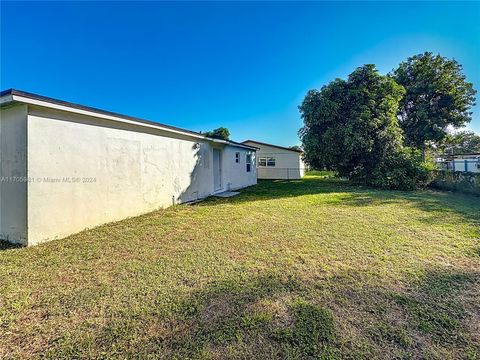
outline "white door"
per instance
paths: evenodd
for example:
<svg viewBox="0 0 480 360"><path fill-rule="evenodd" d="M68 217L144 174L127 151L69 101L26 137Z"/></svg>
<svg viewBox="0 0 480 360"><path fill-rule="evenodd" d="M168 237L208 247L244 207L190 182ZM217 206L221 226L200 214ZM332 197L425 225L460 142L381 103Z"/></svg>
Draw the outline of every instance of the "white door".
<svg viewBox="0 0 480 360"><path fill-rule="evenodd" d="M215 149L213 149L213 169L214 187L214 191L220 190L222 187L222 174L221 161L222 159L221 154L221 150Z"/></svg>

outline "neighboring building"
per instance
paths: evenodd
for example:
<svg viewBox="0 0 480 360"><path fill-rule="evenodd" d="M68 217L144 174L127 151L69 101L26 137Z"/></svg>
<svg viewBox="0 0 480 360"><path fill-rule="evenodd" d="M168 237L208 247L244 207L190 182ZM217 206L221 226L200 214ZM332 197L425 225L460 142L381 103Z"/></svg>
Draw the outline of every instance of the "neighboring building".
<svg viewBox="0 0 480 360"><path fill-rule="evenodd" d="M480 154L476 153L474 154L469 154L453 155L455 156L450 155L443 158L438 159L437 162L441 169L445 170L449 170L459 172L467 172L480 173Z"/></svg>
<svg viewBox="0 0 480 360"><path fill-rule="evenodd" d="M242 143L247 145L257 147L257 171L259 179L299 179L304 176L305 166L302 157L303 151L289 148L265 143L252 140L247 140Z"/></svg>
<svg viewBox="0 0 480 360"><path fill-rule="evenodd" d="M219 192L250 186L257 183L255 147L235 142L208 138L198 133L101 110L14 90L0 92L0 152L1 156L0 209L0 237L13 242L29 245L64 237L87 228L141 214L174 204L200 199Z"/></svg>

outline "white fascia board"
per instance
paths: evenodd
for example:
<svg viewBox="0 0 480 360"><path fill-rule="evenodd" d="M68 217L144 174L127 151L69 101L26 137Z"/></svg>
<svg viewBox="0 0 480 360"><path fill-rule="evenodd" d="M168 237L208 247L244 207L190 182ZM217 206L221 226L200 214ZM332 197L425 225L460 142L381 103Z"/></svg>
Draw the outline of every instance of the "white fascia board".
<svg viewBox="0 0 480 360"><path fill-rule="evenodd" d="M9 103L14 101L63 111L70 112L87 116L95 117L113 121L161 130L167 132L216 143L237 147L248 149L253 151L257 150L247 145L233 143L225 140L206 137L202 135L174 129L160 125L146 123L120 117L84 109L80 109L68 106L22 96L21 95L9 94L0 98L0 105Z"/></svg>
<svg viewBox="0 0 480 360"><path fill-rule="evenodd" d="M104 114L92 111L70 107L69 106L61 105L39 100L20 96L18 95L10 95L13 101L23 102L23 103L45 107L53 109L65 111L79 114L89 116L125 123L129 124L158 129L163 131L168 132L199 139L207 139L206 137L188 132L185 132L161 126L161 125L148 124L111 115Z"/></svg>

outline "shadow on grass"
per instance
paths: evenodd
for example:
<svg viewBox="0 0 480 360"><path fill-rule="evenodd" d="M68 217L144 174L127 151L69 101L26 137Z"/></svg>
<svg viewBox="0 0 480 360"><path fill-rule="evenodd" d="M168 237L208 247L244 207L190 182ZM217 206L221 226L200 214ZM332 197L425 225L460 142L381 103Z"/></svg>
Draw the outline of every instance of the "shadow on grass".
<svg viewBox="0 0 480 360"><path fill-rule="evenodd" d="M16 249L24 247L22 246L24 245L18 244L11 243L3 240L0 240L0 251Z"/></svg>
<svg viewBox="0 0 480 360"><path fill-rule="evenodd" d="M458 355L477 353L480 348L467 324L478 319L467 315L478 309L479 272L462 272L443 269L429 269L421 281L409 284L407 291L393 288L366 286L365 275L358 273L341 276L330 282L311 282L292 277L273 275L262 276L243 282L223 282L196 293L180 305L178 313L186 331L171 333L161 341L176 357L195 357L205 352L211 352L221 357L228 347L237 358L336 358L345 357L360 358L383 357L386 350L390 357L401 358L413 354L424 358L444 347L445 354L452 350ZM323 298L314 290L328 288L336 294L333 299ZM359 336L355 338L345 338L345 328L355 328ZM353 318L341 318L346 308Z"/></svg>
<svg viewBox="0 0 480 360"><path fill-rule="evenodd" d="M163 339L163 343L173 356L181 358L198 357L202 352L211 351L221 357L226 347L231 347L232 355L236 352L239 357L256 358L285 358L291 355L314 356L323 353L333 353L336 338L333 316L331 310L317 305L302 298L302 284L290 277L282 277L271 274L240 282L228 281L215 284L205 290L197 292L180 304L177 313L188 330L180 334L172 332Z"/></svg>
<svg viewBox="0 0 480 360"><path fill-rule="evenodd" d="M151 316L144 319L126 318L113 318L102 327L89 348L112 354L113 348L125 357L147 357L156 354L163 358L226 358L237 359L260 358L265 359L414 358L474 358L480 349L474 327L468 327L478 320L479 300L479 273L474 271L466 272L448 269L431 269L424 272L423 280L397 287L368 284L368 275L357 272L342 275L329 280L307 280L283 273L273 273L246 279L233 279L213 283L175 304L173 314L168 318ZM81 336L70 333L51 347L49 355L73 355L68 352L75 350L77 356L82 356Z"/></svg>
<svg viewBox="0 0 480 360"><path fill-rule="evenodd" d="M169 349L182 349L173 353L180 356L198 355L198 351L219 349L221 353L227 347L237 348L239 357L251 355L264 358L337 358L346 356L356 358L378 356L388 350L393 357L403 357L416 352L421 357L428 357L438 345L445 346L445 352L455 348L459 354L475 354L480 349L475 341L475 334L469 332L467 322L473 323L479 319L468 318L468 313L478 310L477 296L480 277L478 272L463 272L441 269L426 271L421 281L410 284L407 291L364 285L365 276L357 273L338 277L333 283L307 282L292 277L264 276L243 283L227 282L217 284L195 294L182 305L191 310L185 320L189 330L181 334L175 334L165 339ZM357 338L342 338L340 322L344 327L355 327L362 334ZM336 300L322 300L313 289L331 290ZM345 306L357 316L345 323L341 316ZM181 315L188 313L180 310Z"/></svg>

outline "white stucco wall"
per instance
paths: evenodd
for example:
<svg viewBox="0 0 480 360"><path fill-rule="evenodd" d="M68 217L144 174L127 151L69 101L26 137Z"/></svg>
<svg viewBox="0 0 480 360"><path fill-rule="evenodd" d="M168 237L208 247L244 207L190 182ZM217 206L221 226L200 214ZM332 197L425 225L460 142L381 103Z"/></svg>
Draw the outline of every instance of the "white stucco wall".
<svg viewBox="0 0 480 360"><path fill-rule="evenodd" d="M213 163L212 146L220 146L223 151L223 184L231 183L233 188L245 187L256 183L255 165L249 175L234 171L229 164L234 162L234 152L245 150L229 146L213 144L209 142L134 125L116 123L107 120L29 105L28 126L28 170L31 181L28 186L28 245L63 237L90 227L141 214L177 203L203 198L213 193Z"/></svg>
<svg viewBox="0 0 480 360"><path fill-rule="evenodd" d="M262 157L274 157L276 160L276 167L258 167L257 170L259 179L298 179L303 177L305 172L305 166L300 153L279 148L256 143L254 142L246 142L245 144L257 147L258 149L256 154L257 160Z"/></svg>
<svg viewBox="0 0 480 360"><path fill-rule="evenodd" d="M0 239L7 240L16 243L26 244L27 240L27 158L26 150L27 134L27 105L16 105L0 110Z"/></svg>
<svg viewBox="0 0 480 360"><path fill-rule="evenodd" d="M247 149L229 146L224 148L223 154L224 180L223 184L224 186L224 190L235 190L247 186L257 184L257 178L256 159L255 152ZM252 160L250 173L246 171L246 160L249 153ZM235 158L235 153L240 152L239 163L236 163Z"/></svg>

